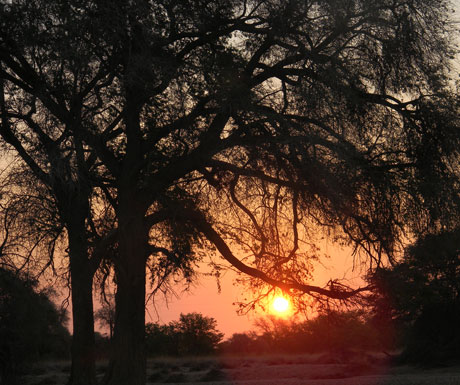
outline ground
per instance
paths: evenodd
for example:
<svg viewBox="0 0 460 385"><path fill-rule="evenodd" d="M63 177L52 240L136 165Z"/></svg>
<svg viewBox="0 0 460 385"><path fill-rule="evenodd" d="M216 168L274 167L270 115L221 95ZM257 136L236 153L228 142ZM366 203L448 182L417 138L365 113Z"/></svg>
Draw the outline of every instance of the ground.
<svg viewBox="0 0 460 385"><path fill-rule="evenodd" d="M252 357L194 358L167 358L149 359L148 364L147 384L191 384L214 385L376 385L460 385L460 366L449 366L441 368L420 368L408 366L390 366L385 356L371 353L352 353L339 356L330 354ZM29 371L23 378L24 385L65 385L71 365L67 362L50 361L42 363ZM98 376L102 377L105 370L105 363L101 362L98 366Z"/></svg>

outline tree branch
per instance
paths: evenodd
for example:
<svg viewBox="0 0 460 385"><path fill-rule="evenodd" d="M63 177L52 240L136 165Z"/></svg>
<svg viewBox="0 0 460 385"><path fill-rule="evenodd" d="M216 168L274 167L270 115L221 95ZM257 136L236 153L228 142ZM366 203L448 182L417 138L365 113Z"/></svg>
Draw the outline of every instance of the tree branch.
<svg viewBox="0 0 460 385"><path fill-rule="evenodd" d="M176 216L176 219L181 216L186 220L190 220L199 231L212 243L213 243L224 259L225 259L234 267L240 271L254 278L259 279L270 285L275 286L287 292L297 291L306 294L318 294L333 299L346 300L362 292L370 290L367 286L353 290L335 289L332 281L330 285L330 289L317 286L304 284L294 281L283 281L272 278L267 275L262 271L248 266L236 257L234 255L225 241L214 229L211 224L207 221L201 213L183 207Z"/></svg>

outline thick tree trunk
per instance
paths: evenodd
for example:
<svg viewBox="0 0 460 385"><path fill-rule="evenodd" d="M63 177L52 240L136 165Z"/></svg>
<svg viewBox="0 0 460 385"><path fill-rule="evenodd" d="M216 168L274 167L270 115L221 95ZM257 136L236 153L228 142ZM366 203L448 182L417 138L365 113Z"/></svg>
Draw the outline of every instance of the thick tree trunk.
<svg viewBox="0 0 460 385"><path fill-rule="evenodd" d="M105 385L145 385L146 380L145 333L145 271L146 261L149 254L148 245L148 231L144 222L144 216L148 207L146 198L142 197L137 188L141 176L139 172L144 161L142 154L142 137L139 119L142 102L142 87L139 89L130 84L126 91L126 106L124 116L127 139L126 155L123 161L121 174L118 180L118 205L116 209L118 222L118 246L117 255L114 259L115 271L117 284L114 334L111 346L111 356L108 370L104 381ZM137 66L131 68L129 62L127 72L136 71Z"/></svg>
<svg viewBox="0 0 460 385"><path fill-rule="evenodd" d="M127 208L130 212L127 219L124 215L119 216L119 242L118 257L115 264L117 284L115 322L114 333L111 345L111 356L108 371L105 378L104 383L108 385L144 385L146 381L146 364L144 336L145 332L145 270L146 242L147 236L143 223L143 212L135 213L135 208Z"/></svg>
<svg viewBox="0 0 460 385"><path fill-rule="evenodd" d="M84 219L80 218L80 223L75 224L75 217L74 224L68 226L70 269L71 282L72 290L71 295L72 299L73 333L71 352L72 364L69 385L96 385L95 355L94 324L92 290L92 286L93 272L89 262L84 223Z"/></svg>

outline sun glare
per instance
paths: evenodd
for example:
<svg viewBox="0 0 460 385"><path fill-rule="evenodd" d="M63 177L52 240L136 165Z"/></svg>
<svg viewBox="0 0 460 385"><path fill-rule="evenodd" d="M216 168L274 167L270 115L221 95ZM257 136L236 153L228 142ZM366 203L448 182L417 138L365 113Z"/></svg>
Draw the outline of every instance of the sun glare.
<svg viewBox="0 0 460 385"><path fill-rule="evenodd" d="M276 297L273 302L272 306L274 310L278 313L284 313L288 310L289 306L289 302L286 298L282 297Z"/></svg>

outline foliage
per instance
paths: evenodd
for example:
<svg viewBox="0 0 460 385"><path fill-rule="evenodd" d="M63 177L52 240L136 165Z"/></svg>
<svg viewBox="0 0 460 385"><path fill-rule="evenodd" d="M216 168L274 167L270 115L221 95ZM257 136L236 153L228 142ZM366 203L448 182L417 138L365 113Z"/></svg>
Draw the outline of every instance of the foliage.
<svg viewBox="0 0 460 385"><path fill-rule="evenodd" d="M223 353L243 355L255 354L256 353L261 353L268 350L261 347L255 332L247 332L245 333L234 333L226 340L221 344L220 348Z"/></svg>
<svg viewBox="0 0 460 385"><path fill-rule="evenodd" d="M177 356L178 354L178 337L174 329L171 325L161 325L157 323L147 323L145 327L146 341L146 349L147 355L151 355L156 356L156 355Z"/></svg>
<svg viewBox="0 0 460 385"><path fill-rule="evenodd" d="M181 314L179 320L172 322L167 325L160 325L156 323L150 323L146 324L146 349L148 354L155 355L189 356L194 355L208 355L216 352L216 350L224 335L217 330L217 324L215 319L211 317L206 317L199 313L189 313L187 314Z"/></svg>
<svg viewBox="0 0 460 385"><path fill-rule="evenodd" d="M3 137L49 186L85 186L85 193L107 201L119 227L124 206L141 219L150 216L144 234L142 258L151 255L152 284L160 288L171 273L180 272L188 278L193 274L196 248L204 239L217 247L227 261L253 278L254 289L263 290L274 283L299 295L347 297L333 281L329 291L309 285L315 254L301 248L301 238L308 246L316 244L310 228L323 227L335 230L338 237L369 253L372 261L378 264L386 253L391 260L393 248L403 231L424 232L458 204L451 193L457 179L448 165L457 155L457 104L448 86L447 69L453 52L449 45L448 4L444 1L425 2L418 0L400 3L382 0L374 4L366 1L327 2L267 1L255 2L215 0L204 6L189 1L186 6L166 1L151 3L134 2L128 8L124 2L94 4L85 1L68 9L52 2L2 2L2 32ZM254 255L256 263L246 266L229 254L235 245ZM131 255L116 260L133 259Z"/></svg>
<svg viewBox="0 0 460 385"><path fill-rule="evenodd" d="M346 312L333 311L319 315L310 320L300 322L295 320L286 320L270 316L257 320L256 325L261 334L255 332L234 334L220 346L222 352L232 354L254 354L291 353L295 354L306 353L315 353L329 351L335 353L344 352L352 350L364 350L385 349L391 346L389 341L383 341L379 339L380 332L365 315L362 311L350 311Z"/></svg>
<svg viewBox="0 0 460 385"><path fill-rule="evenodd" d="M312 270L317 260L318 228L364 253L371 270L393 259L395 250L405 238L449 226L459 211L458 184L459 102L449 85L448 70L453 52L450 41L449 3L443 0L349 0L345 1L251 0L171 1L80 1L67 7L57 0L0 0L0 133L7 148L13 148L52 193L69 238L70 266L82 265L72 271L74 298L84 298L74 320L91 320L91 278L103 256L116 274L117 310L113 355L108 384L145 383L143 344L146 263L152 290L166 290L171 278L191 280L200 259L216 250L226 263L246 275L258 301L277 287L293 296L299 309L307 306L309 301L348 300L364 292L332 280L323 286L312 285ZM88 326L74 329L91 331Z"/></svg>
<svg viewBox="0 0 460 385"><path fill-rule="evenodd" d="M223 338L223 334L217 330L217 323L214 318L204 316L199 313L190 313L186 314L181 314L178 322L173 324L173 326L179 336L179 355L201 355L213 353Z"/></svg>
<svg viewBox="0 0 460 385"><path fill-rule="evenodd" d="M402 359L413 361L433 364L460 357L460 350L456 347L460 346L460 304L459 300L460 288L460 228L449 231L444 231L421 238L408 248L401 262L390 268L380 270L371 280L375 287L375 293L372 299L375 321L394 323L405 330L405 339L406 349Z"/></svg>
<svg viewBox="0 0 460 385"><path fill-rule="evenodd" d="M64 310L58 310L48 297L46 293L37 291L37 283L3 268L0 268L0 379L7 381L15 381L9 376L13 377L32 362L45 357L66 358L69 354L70 335L63 324L67 319Z"/></svg>
<svg viewBox="0 0 460 385"><path fill-rule="evenodd" d="M343 312L333 311L325 314L321 314L313 320L305 323L304 330L308 335L312 345L318 347L328 350L344 351L348 349L358 349L367 350L387 348L390 341L382 341L378 339L380 331L372 325L366 315L363 311L355 311Z"/></svg>

